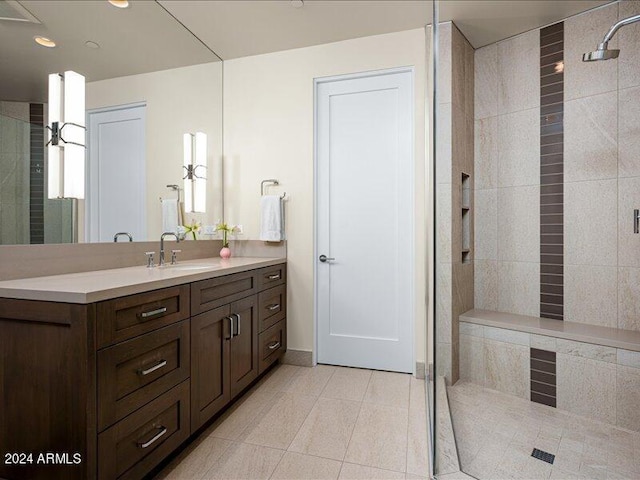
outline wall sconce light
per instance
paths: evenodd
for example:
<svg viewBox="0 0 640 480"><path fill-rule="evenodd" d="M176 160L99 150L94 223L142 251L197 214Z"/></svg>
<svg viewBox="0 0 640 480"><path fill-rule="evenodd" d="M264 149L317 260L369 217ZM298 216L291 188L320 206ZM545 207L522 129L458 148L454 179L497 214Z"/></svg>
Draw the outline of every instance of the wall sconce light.
<svg viewBox="0 0 640 480"><path fill-rule="evenodd" d="M73 71L68 71L63 74L49 74L48 134L48 198L84 198L85 182L85 77Z"/></svg>
<svg viewBox="0 0 640 480"><path fill-rule="evenodd" d="M184 178L185 212L189 213L196 212L206 212L206 181L207 159L207 137L205 133L198 132L194 134L188 133L184 134L183 140L184 152L184 166L185 174Z"/></svg>

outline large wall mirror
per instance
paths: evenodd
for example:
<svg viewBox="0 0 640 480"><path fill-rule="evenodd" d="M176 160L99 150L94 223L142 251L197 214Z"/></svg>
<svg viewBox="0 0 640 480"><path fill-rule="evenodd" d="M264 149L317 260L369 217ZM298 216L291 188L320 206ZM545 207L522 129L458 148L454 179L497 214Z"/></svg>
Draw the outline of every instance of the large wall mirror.
<svg viewBox="0 0 640 480"><path fill-rule="evenodd" d="M212 225L223 216L222 167L222 61L158 3L153 1L133 2L126 8L121 8L126 2L100 0L40 1L0 1L0 189L0 245L112 241L116 232L130 232L134 241L158 240L171 213L171 199L178 198L184 203L184 134L205 133L207 168L199 173L206 178L206 212L180 214L180 223ZM48 198L47 171L48 74L69 71L78 72L86 78L86 162L84 199ZM37 36L56 42L53 49L35 42Z"/></svg>

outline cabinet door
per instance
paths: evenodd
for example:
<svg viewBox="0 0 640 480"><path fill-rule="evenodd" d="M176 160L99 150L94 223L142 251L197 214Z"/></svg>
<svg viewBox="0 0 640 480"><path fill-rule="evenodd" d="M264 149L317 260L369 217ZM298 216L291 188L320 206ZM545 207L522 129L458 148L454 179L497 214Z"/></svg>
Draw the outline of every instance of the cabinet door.
<svg viewBox="0 0 640 480"><path fill-rule="evenodd" d="M191 337L192 341L191 358L192 371L191 375L191 432L193 433L228 403L231 398L231 388L229 371L230 359L230 333L229 306L227 305L193 317L191 321Z"/></svg>
<svg viewBox="0 0 640 480"><path fill-rule="evenodd" d="M234 320L234 335L230 343L231 396L235 397L257 377L258 373L258 299L257 294L242 300L236 301L230 305L230 312Z"/></svg>

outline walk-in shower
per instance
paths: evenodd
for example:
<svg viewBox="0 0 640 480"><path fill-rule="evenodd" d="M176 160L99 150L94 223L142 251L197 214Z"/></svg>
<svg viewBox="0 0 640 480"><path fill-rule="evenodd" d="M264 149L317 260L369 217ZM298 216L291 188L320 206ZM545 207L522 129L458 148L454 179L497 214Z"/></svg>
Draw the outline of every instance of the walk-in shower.
<svg viewBox="0 0 640 480"><path fill-rule="evenodd" d="M613 25L605 35L602 42L598 44L597 50L583 54L583 61L587 62L614 59L619 56L620 50L618 49L609 49L608 46L609 41L610 41L621 27L640 21L640 15L635 15L621 20Z"/></svg>

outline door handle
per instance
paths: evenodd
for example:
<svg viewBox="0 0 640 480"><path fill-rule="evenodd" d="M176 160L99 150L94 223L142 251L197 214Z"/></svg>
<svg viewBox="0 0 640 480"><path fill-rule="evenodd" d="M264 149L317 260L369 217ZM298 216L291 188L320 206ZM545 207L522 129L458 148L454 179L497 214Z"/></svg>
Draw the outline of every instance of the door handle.
<svg viewBox="0 0 640 480"><path fill-rule="evenodd" d="M323 254L324 255L320 255L319 258L320 262L324 263L334 261L335 259L336 258L328 257Z"/></svg>

